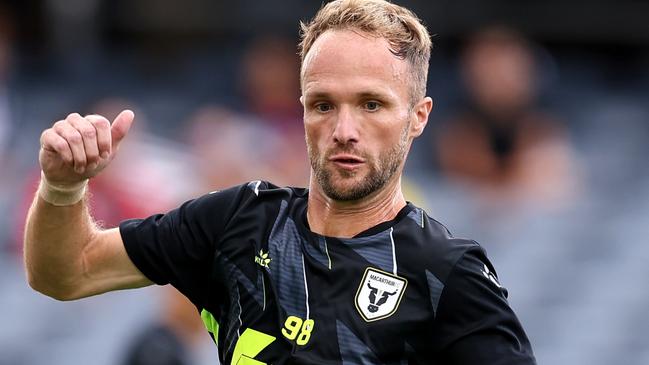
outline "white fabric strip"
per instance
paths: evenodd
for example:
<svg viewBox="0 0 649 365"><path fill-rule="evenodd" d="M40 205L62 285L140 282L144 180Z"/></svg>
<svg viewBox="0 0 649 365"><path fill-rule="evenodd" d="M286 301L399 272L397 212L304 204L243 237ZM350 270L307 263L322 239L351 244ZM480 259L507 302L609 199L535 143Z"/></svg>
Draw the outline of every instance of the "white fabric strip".
<svg viewBox="0 0 649 365"><path fill-rule="evenodd" d="M310 314L309 301L309 293L306 275L304 260L304 255L302 255L302 264L303 272L304 284L305 292L306 312L306 318L304 319L309 319Z"/></svg>
<svg viewBox="0 0 649 365"><path fill-rule="evenodd" d="M395 245L393 235L393 227L391 227L390 230L390 237L392 246L392 250L393 270L393 274L396 275L397 275L397 266L395 249Z"/></svg>

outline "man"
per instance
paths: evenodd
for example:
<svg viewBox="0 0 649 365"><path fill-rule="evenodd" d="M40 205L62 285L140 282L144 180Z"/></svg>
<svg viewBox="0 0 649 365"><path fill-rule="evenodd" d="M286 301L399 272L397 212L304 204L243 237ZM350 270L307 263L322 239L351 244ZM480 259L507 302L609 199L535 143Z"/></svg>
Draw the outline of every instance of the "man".
<svg viewBox="0 0 649 365"><path fill-rule="evenodd" d="M72 114L42 133L40 159L43 180L27 221L25 255L30 285L43 293L65 301L119 289L171 283L195 304L219 349L222 364L535 364L530 345L482 249L475 242L452 238L445 228L402 197L400 179L405 159L412 141L423 132L433 101L424 94L431 43L428 33L410 11L382 0L357 1L343 0L326 4L310 23L303 25L301 81L305 131L311 165L309 189L279 188L261 180L206 195L164 215L123 222L118 229L100 230L92 222L83 199L86 181L100 172L114 156L135 115L124 110L111 125L104 117Z"/></svg>

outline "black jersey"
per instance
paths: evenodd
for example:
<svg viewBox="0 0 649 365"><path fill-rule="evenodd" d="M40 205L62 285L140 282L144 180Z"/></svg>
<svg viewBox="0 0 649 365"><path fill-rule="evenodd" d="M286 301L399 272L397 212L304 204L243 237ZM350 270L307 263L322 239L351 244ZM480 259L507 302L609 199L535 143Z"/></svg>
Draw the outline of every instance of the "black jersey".
<svg viewBox="0 0 649 365"><path fill-rule="evenodd" d="M218 346L220 360L223 365L268 364L427 364L535 364L529 341L506 299L507 293L497 280L494 269L477 243L452 237L444 226L429 217L422 209L408 203L392 221L384 222L352 238L325 237L311 232L306 219L308 189L279 188L266 182L256 181L195 199L164 215L155 215L143 220L131 220L121 223L120 229L128 255L141 272L157 284L171 283L194 303Z"/></svg>

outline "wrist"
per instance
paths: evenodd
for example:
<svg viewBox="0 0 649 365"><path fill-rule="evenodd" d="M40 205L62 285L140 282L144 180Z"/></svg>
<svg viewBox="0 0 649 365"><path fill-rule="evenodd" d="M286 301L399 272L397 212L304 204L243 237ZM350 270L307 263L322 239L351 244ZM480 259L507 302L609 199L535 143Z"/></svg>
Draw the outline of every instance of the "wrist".
<svg viewBox="0 0 649 365"><path fill-rule="evenodd" d="M52 205L59 206L69 206L77 203L85 197L86 188L87 190L88 179L72 184L56 184L48 181L43 172L41 172L41 178L38 193L41 198Z"/></svg>

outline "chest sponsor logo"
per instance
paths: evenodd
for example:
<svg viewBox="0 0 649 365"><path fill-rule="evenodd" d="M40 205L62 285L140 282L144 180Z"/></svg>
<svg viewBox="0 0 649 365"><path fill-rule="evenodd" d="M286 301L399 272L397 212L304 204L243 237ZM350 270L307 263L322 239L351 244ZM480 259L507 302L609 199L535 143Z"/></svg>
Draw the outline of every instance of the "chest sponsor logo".
<svg viewBox="0 0 649 365"><path fill-rule="evenodd" d="M263 249L259 251L259 253L255 256L254 260L257 264L265 268L269 268L269 266L268 266L272 259L269 257L269 253L268 252L264 253Z"/></svg>
<svg viewBox="0 0 649 365"><path fill-rule="evenodd" d="M396 312L407 286L407 279L373 268L368 267L365 271L364 275L359 285L355 299L355 304L356 308L365 321L369 322L387 318Z"/></svg>

